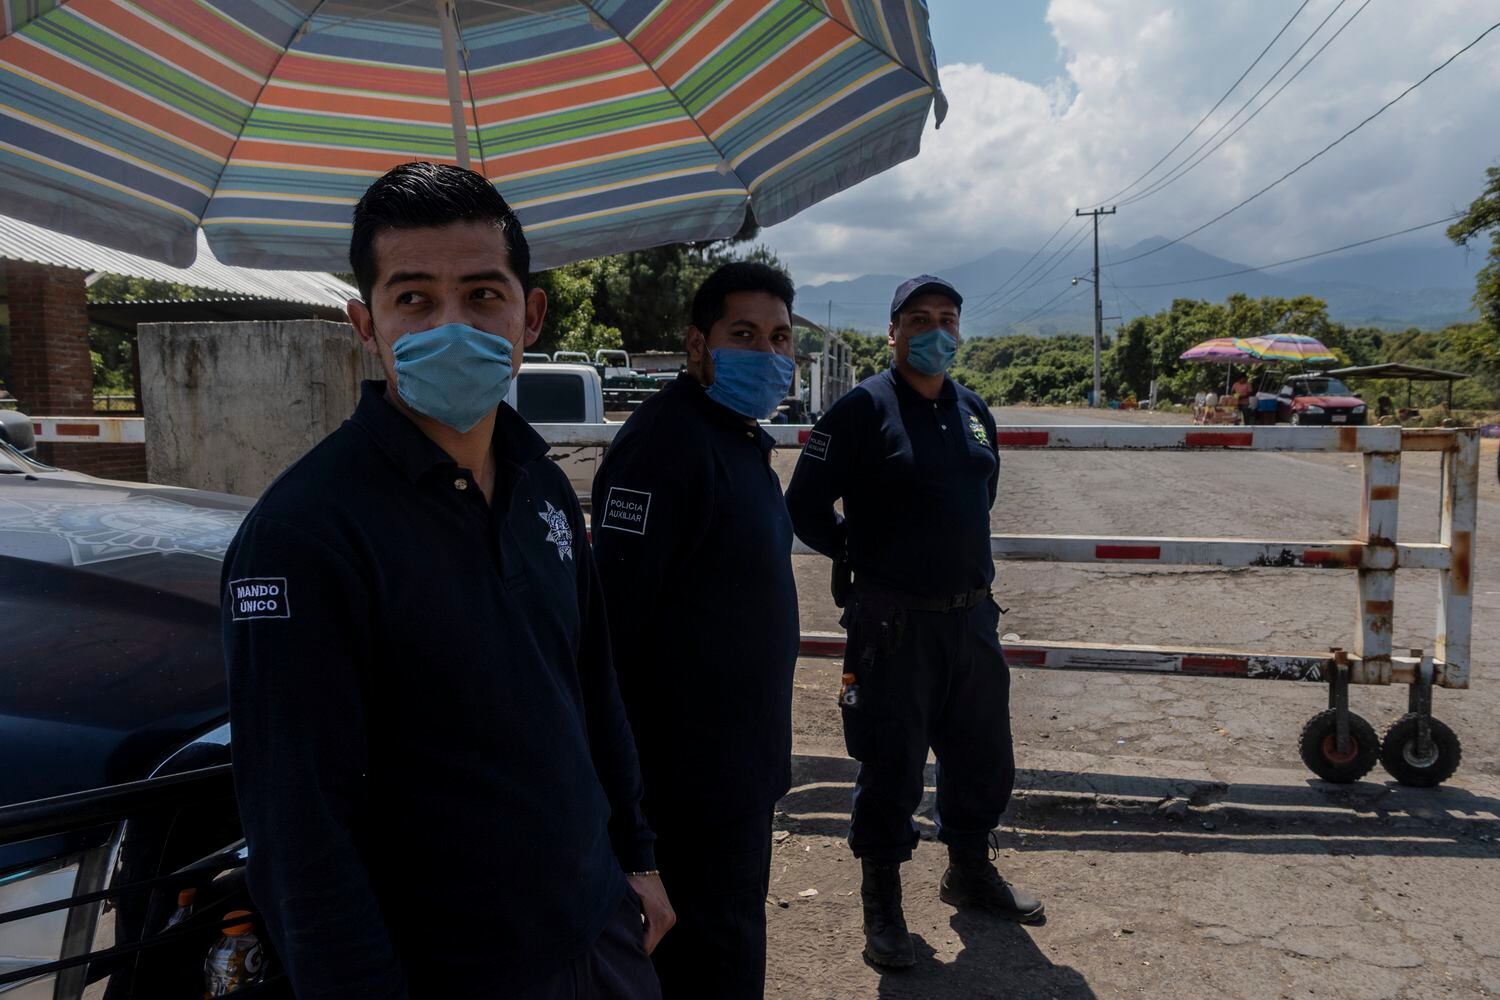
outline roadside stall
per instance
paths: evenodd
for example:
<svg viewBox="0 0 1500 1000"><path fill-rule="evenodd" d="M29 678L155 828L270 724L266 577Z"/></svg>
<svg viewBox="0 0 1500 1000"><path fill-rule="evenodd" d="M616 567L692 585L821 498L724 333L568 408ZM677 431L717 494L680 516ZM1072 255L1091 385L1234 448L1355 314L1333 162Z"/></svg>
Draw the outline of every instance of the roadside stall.
<svg viewBox="0 0 1500 1000"><path fill-rule="evenodd" d="M1199 365L1221 364L1226 366L1224 392L1222 396L1215 392L1199 392L1194 399L1194 423L1198 425L1211 425L1238 424L1242 421L1241 402L1232 389L1233 366L1240 365L1247 367L1256 363L1255 357L1232 338L1216 338L1199 344L1180 355L1180 360Z"/></svg>
<svg viewBox="0 0 1500 1000"><path fill-rule="evenodd" d="M1469 378L1468 374L1400 363L1387 363L1375 365L1347 367L1333 370L1327 374L1349 381L1378 380L1406 380L1406 402L1403 408L1377 406L1376 416L1392 415L1402 420L1416 413L1413 403L1413 382L1446 382L1446 405L1451 414L1453 406L1453 382Z"/></svg>

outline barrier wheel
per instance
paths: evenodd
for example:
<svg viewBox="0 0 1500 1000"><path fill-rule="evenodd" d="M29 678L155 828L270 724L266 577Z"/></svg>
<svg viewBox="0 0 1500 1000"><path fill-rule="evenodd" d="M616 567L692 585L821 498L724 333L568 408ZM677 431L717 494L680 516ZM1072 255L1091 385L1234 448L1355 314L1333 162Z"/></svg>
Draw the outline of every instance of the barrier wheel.
<svg viewBox="0 0 1500 1000"><path fill-rule="evenodd" d="M1401 784L1417 787L1434 787L1451 777L1460 764L1462 755L1460 740L1449 726L1434 718L1429 720L1431 747L1425 755L1417 751L1419 717L1414 713L1408 713L1397 720L1388 728L1381 747L1380 760L1386 771Z"/></svg>
<svg viewBox="0 0 1500 1000"><path fill-rule="evenodd" d="M1300 754L1307 767L1324 780L1333 783L1352 783L1363 777L1373 768L1380 753L1380 741L1371 724L1358 715L1349 713L1349 747L1341 754L1337 748L1336 723L1336 710L1328 709L1313 716L1303 728L1299 743Z"/></svg>

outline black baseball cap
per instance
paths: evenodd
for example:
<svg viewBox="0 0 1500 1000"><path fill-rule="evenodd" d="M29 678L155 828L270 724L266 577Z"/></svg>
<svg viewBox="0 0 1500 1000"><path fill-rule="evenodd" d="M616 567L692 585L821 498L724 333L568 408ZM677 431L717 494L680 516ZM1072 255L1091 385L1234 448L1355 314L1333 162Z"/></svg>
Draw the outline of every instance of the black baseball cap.
<svg viewBox="0 0 1500 1000"><path fill-rule="evenodd" d="M961 309L963 299L951 283L939 277L927 274L923 274L909 279L898 287L892 301L890 316L893 320L909 300L916 296L928 293L939 293L949 298Z"/></svg>

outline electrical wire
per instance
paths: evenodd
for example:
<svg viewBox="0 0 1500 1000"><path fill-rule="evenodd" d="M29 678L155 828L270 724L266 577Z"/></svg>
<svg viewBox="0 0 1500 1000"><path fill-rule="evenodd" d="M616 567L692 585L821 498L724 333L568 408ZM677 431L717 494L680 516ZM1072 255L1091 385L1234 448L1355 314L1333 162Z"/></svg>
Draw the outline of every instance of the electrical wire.
<svg viewBox="0 0 1500 1000"><path fill-rule="evenodd" d="M1424 223L1328 249L1274 262L1200 277L1180 279L1168 282L1129 284L1115 287L1122 289L1153 289L1214 280L1263 271L1276 267L1331 255L1452 222L1461 216L1461 212Z"/></svg>
<svg viewBox="0 0 1500 1000"><path fill-rule="evenodd" d="M993 290L985 295L983 299L973 305L982 306L992 298L1002 293L1012 280L1029 266L1033 260L1051 244L1073 218L1069 216L1028 259L999 285Z"/></svg>
<svg viewBox="0 0 1500 1000"><path fill-rule="evenodd" d="M1259 95L1322 28L1343 5L1344 0L1340 2L1308 38L1246 102L1212 135L1181 163L1146 189L1125 200L1122 205L1134 204L1159 192L1190 172L1220 149L1252 121L1268 106L1329 47L1370 4L1373 0L1367 0L1264 102L1226 136L1200 156L1198 155Z"/></svg>
<svg viewBox="0 0 1500 1000"><path fill-rule="evenodd" d="M1056 296L1019 320L1005 324L1007 328L1012 329L1046 312L1070 291L1074 292L1073 296L1068 301L1075 299L1085 292L1087 288L1080 288L1075 290L1071 288L1066 288ZM999 332L992 329L991 334Z"/></svg>
<svg viewBox="0 0 1500 1000"><path fill-rule="evenodd" d="M1183 241L1217 223L1260 197L1297 173L1353 135L1403 99L1461 56L1476 46L1487 36L1500 28L1500 21L1486 29L1468 43L1399 94L1337 138L1281 176L1227 210L1183 234L1152 249L1117 262L1121 265L1145 258Z"/></svg>
<svg viewBox="0 0 1500 1000"><path fill-rule="evenodd" d="M1047 282L1046 277L1074 255L1088 233L1089 226L1086 222L1074 236L1048 259L1051 263L1043 269L1039 269L1032 275L1029 283L1012 291L999 301L970 312L971 317L987 317L1004 309L1033 289Z"/></svg>
<svg viewBox="0 0 1500 1000"><path fill-rule="evenodd" d="M1134 181L1109 197L1097 200L1090 203L1102 205L1113 201L1132 189L1152 173L1174 153L1203 125L1259 63L1298 17L1311 0L1304 0L1250 65L1197 123L1160 159Z"/></svg>

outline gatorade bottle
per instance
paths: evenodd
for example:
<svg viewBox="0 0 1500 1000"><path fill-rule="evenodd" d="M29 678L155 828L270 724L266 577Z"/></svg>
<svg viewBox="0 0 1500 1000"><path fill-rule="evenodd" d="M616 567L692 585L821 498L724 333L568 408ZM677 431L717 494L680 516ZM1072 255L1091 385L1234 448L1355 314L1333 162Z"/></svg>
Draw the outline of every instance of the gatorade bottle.
<svg viewBox="0 0 1500 1000"><path fill-rule="evenodd" d="M209 953L205 961L205 999L227 995L241 988L261 981L263 970L263 954L260 943L253 933L249 910L226 913L223 935Z"/></svg>
<svg viewBox="0 0 1500 1000"><path fill-rule="evenodd" d="M166 928L171 928L185 921L193 913L196 889L188 888L180 891L178 895L178 907L167 922Z"/></svg>

